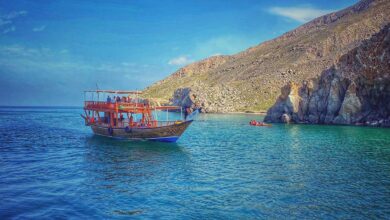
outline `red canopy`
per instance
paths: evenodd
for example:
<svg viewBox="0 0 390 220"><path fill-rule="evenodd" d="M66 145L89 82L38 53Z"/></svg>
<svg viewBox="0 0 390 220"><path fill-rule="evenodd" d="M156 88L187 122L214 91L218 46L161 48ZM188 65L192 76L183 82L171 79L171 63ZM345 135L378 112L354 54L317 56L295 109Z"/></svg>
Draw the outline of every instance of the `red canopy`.
<svg viewBox="0 0 390 220"><path fill-rule="evenodd" d="M87 90L83 92L103 93L107 93L120 94L142 94L142 91L134 91L118 90Z"/></svg>

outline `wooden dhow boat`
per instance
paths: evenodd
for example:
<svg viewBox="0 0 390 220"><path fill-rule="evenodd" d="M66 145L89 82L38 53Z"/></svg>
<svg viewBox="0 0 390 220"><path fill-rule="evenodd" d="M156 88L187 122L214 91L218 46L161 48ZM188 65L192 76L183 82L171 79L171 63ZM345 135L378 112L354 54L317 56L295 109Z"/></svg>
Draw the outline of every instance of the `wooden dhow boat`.
<svg viewBox="0 0 390 220"><path fill-rule="evenodd" d="M173 120L169 121L169 116L168 111L173 110L181 110L180 119L182 119L182 108L178 106L161 106L151 103L150 99L143 99L138 97L143 92L137 91L89 90L91 91L84 91L84 111L85 115L80 115L84 118L86 126L90 126L93 132L97 135L115 138L131 140L145 140L167 142L176 142L192 122L194 120ZM166 111L166 121L157 120L157 111ZM104 101L100 101L102 95L108 98ZM88 95L92 97L92 100L86 100Z"/></svg>

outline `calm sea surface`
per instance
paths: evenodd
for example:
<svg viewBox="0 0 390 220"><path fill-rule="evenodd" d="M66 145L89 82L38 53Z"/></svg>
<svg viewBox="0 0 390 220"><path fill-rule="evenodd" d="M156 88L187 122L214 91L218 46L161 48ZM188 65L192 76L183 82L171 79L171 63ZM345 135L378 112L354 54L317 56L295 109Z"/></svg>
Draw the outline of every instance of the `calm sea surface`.
<svg viewBox="0 0 390 220"><path fill-rule="evenodd" d="M14 218L19 219L66 219L149 218L176 219L238 219L261 218L284 219L318 218L325 219L340 218L357 219L390 218L390 129L336 126L294 125L275 125L271 128L248 126L250 119L261 119L261 116L243 115L200 115L176 144L168 144L148 142L125 142L94 136L89 128L84 126L80 109L38 108L2 108L0 110L0 219Z"/></svg>

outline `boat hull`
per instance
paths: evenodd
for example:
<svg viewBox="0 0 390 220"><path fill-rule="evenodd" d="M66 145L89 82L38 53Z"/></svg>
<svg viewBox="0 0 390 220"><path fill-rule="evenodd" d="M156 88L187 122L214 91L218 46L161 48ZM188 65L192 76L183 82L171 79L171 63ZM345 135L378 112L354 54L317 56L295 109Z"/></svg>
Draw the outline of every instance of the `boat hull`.
<svg viewBox="0 0 390 220"><path fill-rule="evenodd" d="M126 129L124 128L115 128L109 129L108 127L96 125L90 125L93 132L97 135L109 137L114 138L132 140L144 140L164 142L176 142L182 134L192 122L191 120L180 123L166 126L164 126L151 128L147 127L143 128L135 127Z"/></svg>

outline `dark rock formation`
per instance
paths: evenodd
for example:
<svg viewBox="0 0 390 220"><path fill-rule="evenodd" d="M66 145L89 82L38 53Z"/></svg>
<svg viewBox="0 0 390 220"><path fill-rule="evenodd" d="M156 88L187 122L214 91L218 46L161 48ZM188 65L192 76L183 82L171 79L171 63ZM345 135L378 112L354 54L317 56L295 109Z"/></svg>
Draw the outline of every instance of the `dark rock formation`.
<svg viewBox="0 0 390 220"><path fill-rule="evenodd" d="M180 88L182 89L177 89L174 94L172 100L172 104L176 106L180 106L187 107L193 106L195 103L195 95L193 94L192 93L190 88Z"/></svg>
<svg viewBox="0 0 390 220"><path fill-rule="evenodd" d="M369 40L363 41L361 45L352 50L340 58L339 62L332 67L323 72L320 77L305 81L299 84L292 82L289 83L281 89L281 94L275 104L268 110L265 121L270 122L286 122L285 118L290 118L291 122L300 123L333 124L350 124L363 125L390 126L390 24L388 24L378 33L372 36Z"/></svg>

